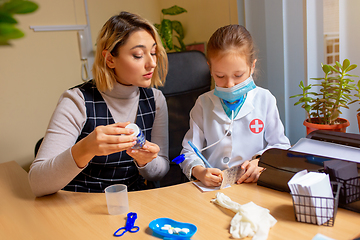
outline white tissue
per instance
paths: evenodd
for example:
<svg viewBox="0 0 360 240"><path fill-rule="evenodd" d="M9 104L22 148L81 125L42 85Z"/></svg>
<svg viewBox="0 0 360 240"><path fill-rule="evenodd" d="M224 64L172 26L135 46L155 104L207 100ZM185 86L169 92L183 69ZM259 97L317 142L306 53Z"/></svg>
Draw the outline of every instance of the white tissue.
<svg viewBox="0 0 360 240"><path fill-rule="evenodd" d="M274 226L277 221L270 213L268 209L259 206L252 202L242 205L233 201L227 196L222 193L218 192L215 199L211 201L215 203L236 213L231 222L230 232L234 238L239 238L252 237L253 240L266 240L268 236L268 233L271 227Z"/></svg>

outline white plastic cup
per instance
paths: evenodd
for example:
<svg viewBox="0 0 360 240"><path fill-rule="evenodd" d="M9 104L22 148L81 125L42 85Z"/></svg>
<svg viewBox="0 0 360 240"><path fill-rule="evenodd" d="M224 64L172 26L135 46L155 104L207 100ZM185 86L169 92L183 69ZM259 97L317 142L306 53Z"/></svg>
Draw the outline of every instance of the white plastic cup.
<svg viewBox="0 0 360 240"><path fill-rule="evenodd" d="M136 144L131 148L136 149L141 149L144 145L146 140L144 135L140 129L136 124L132 123L130 123L124 128L129 128L134 130L133 136L137 137Z"/></svg>
<svg viewBox="0 0 360 240"><path fill-rule="evenodd" d="M109 214L113 215L117 215L122 214L128 212L129 208L128 199L127 186L123 184L116 184L114 185L108 186L105 190L106 199L107 203L107 206Z"/></svg>

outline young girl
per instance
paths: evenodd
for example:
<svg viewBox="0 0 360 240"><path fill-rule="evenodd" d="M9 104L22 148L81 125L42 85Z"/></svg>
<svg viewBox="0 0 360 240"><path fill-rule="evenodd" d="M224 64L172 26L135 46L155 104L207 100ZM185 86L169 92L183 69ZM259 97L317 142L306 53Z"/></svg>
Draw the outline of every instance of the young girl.
<svg viewBox="0 0 360 240"><path fill-rule="evenodd" d="M252 76L254 72L256 62L253 41L250 34L242 25L229 25L218 29L210 38L207 47L207 58L211 73L215 83L215 89L204 94L199 97L190 113L190 128L184 137L182 153L187 157L180 165L185 175L190 179L194 177L207 186L219 186L222 181L222 170L241 164L246 173L236 183L249 182L256 182L259 177L262 168L258 167L258 158L265 150L273 147L282 148L290 148L289 139L284 134L284 128L279 117L275 98L269 91L255 85ZM211 168L206 168L202 160L193 153L193 149L188 145L189 140L200 150L221 140L219 143L201 152L210 164Z"/></svg>
<svg viewBox="0 0 360 240"><path fill-rule="evenodd" d="M97 41L97 47L93 71L94 79L64 92L60 99L50 122L42 144L29 172L29 181L34 194L38 196L54 193L61 189L72 191L91 192L102 192L107 186L118 183L126 184L129 191L145 189L144 179L155 181L161 179L169 170L168 152L168 121L167 108L165 98L159 90L148 87L163 85L167 71L167 56L156 30L149 22L137 15L126 12L122 12L108 20L100 31ZM136 137L132 136L133 130L125 128L130 122L136 123L142 130L147 140L143 148L138 150L132 149L136 142Z"/></svg>

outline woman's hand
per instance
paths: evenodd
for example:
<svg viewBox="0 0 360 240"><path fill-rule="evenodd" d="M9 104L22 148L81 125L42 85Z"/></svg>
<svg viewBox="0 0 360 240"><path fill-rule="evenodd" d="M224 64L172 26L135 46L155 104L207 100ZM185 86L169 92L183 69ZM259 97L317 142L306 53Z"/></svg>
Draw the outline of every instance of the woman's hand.
<svg viewBox="0 0 360 240"><path fill-rule="evenodd" d="M248 160L243 163L241 167L244 171L245 170L244 174L241 176L237 182L237 184L243 183L244 182L246 183L257 182L258 179L263 169L262 167L258 167L258 164L259 160L257 159L249 161L250 160Z"/></svg>
<svg viewBox="0 0 360 240"><path fill-rule="evenodd" d="M102 156L107 155L129 149L136 144L136 137L131 135L134 131L133 129L125 128L130 122L119 122L110 125L104 126L99 126L94 129L94 131L77 143L71 149L73 157L78 167L83 167L95 156Z"/></svg>
<svg viewBox="0 0 360 240"><path fill-rule="evenodd" d="M192 175L197 179L201 181L205 186L210 187L216 187L221 185L222 181L222 172L220 169L214 168L206 168L200 165L196 165L198 166L193 167L192 171Z"/></svg>
<svg viewBox="0 0 360 240"><path fill-rule="evenodd" d="M138 166L142 167L146 165L147 163L152 161L152 160L158 156L158 153L160 150L159 146L156 144L146 141L142 149L129 149L125 152L134 159L138 165Z"/></svg>

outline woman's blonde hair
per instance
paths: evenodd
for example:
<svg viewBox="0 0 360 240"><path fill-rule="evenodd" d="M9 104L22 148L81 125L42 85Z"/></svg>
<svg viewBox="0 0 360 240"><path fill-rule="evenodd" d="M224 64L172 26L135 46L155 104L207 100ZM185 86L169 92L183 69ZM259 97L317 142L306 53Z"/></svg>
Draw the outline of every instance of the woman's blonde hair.
<svg viewBox="0 0 360 240"><path fill-rule="evenodd" d="M221 56L228 53L236 53L241 54L246 57L247 64L251 67L253 63L256 58L256 52L253 40L250 34L246 28L240 25L234 24L232 25L228 25L220 28L216 30L210 38L207 45L207 58L210 65L211 65L210 59L214 57Z"/></svg>
<svg viewBox="0 0 360 240"><path fill-rule="evenodd" d="M156 43L156 50L157 64L151 82L151 87L164 86L166 76L168 71L168 62L167 55L155 27L147 20L135 14L124 12L121 13L112 17L105 23L100 32L97 39L97 46L94 63L92 71L97 88L101 91L111 90L116 79L116 77L113 69L109 68L106 63L104 56L102 54L103 50L107 50L114 57L118 56L119 50L120 47L125 44L131 33L140 30L145 30L151 34Z"/></svg>

